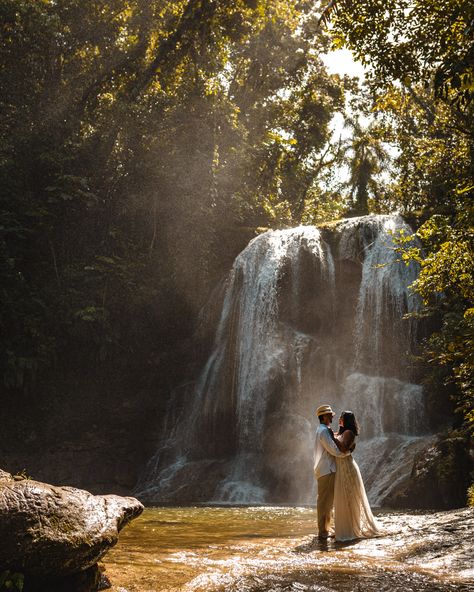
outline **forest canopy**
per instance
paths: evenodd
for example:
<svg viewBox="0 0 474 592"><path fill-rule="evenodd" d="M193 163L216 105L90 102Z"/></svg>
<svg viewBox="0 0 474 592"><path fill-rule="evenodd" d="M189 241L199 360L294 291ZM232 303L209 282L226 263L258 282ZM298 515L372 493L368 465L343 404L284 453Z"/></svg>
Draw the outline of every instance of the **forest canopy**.
<svg viewBox="0 0 474 592"><path fill-rule="evenodd" d="M343 109L343 82L327 74L319 55L330 46L309 6L290 2L147 2L4 1L0 3L4 35L1 48L2 120L0 125L3 222L2 254L4 285L2 372L8 385L23 387L39 368L52 363L64 344L94 343L86 352L102 362L111 354L142 347L144 330L156 347L168 347L188 331L189 319L202 304L212 283L222 274L244 243L233 235L241 228L300 222L310 205L322 204L320 217L341 213L342 199L330 199L322 177L330 175L335 155L329 125L334 113ZM220 243L235 243L223 256Z"/></svg>

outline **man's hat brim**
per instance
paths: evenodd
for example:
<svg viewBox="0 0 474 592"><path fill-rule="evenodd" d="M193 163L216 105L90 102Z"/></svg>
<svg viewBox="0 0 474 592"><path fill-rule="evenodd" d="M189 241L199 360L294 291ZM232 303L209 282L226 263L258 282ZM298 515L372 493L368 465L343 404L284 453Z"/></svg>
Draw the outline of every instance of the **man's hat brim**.
<svg viewBox="0 0 474 592"><path fill-rule="evenodd" d="M336 413L332 410L331 406L326 404L327 405L322 405L317 408L316 413L318 417L323 415L330 414L334 417Z"/></svg>

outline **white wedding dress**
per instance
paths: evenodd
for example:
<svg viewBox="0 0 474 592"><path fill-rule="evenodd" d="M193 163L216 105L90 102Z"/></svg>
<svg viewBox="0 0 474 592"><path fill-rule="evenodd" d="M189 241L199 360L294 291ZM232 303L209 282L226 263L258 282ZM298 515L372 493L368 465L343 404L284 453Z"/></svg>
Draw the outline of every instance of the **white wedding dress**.
<svg viewBox="0 0 474 592"><path fill-rule="evenodd" d="M352 454L345 457L336 457L336 470L334 496L334 515L335 537L337 541L343 541L376 536L380 534L380 530L372 513L367 497L359 468L352 456Z"/></svg>

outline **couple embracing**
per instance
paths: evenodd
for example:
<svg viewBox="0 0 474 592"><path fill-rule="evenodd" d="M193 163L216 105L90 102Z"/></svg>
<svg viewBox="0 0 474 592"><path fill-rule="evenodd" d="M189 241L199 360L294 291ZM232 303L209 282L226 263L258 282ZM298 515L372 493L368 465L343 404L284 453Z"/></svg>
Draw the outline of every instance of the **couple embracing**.
<svg viewBox="0 0 474 592"><path fill-rule="evenodd" d="M320 423L316 431L314 471L318 486L317 504L318 526L318 538L323 540L328 538L332 512L334 505L334 520L335 540L346 541L364 537L377 536L380 532L369 505L359 468L353 459L352 452L355 447L355 438L360 431L353 412L345 411L340 415L338 431L335 435L330 427L335 414L329 405L321 405L316 412Z"/></svg>

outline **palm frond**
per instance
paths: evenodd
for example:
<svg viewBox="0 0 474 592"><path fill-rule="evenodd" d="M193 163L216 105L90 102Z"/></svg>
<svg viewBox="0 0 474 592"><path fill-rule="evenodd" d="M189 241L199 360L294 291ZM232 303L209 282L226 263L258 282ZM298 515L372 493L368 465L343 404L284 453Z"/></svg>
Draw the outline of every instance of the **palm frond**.
<svg viewBox="0 0 474 592"><path fill-rule="evenodd" d="M323 25L327 25L330 19L333 12L336 13L337 11L337 5L336 0L330 0L330 1L323 10L321 15L318 21L319 26Z"/></svg>

